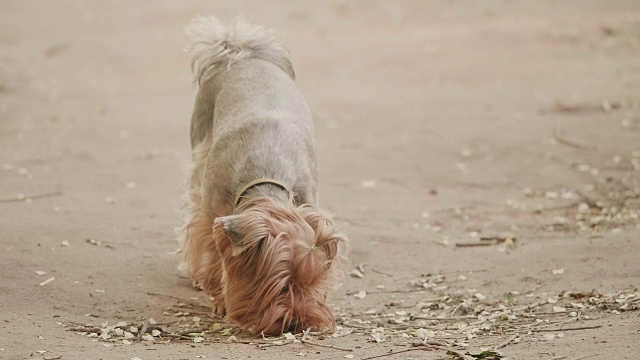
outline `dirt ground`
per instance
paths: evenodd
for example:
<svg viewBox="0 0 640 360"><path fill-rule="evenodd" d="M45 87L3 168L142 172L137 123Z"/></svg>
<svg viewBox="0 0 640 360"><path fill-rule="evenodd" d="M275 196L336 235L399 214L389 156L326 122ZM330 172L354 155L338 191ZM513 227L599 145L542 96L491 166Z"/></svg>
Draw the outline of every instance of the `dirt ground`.
<svg viewBox="0 0 640 360"><path fill-rule="evenodd" d="M541 332L523 331L500 351L508 359L638 359L640 336L637 287L640 283L640 3L634 0L510 1L42 1L1 0L0 5L0 342L0 359L124 359L355 358L386 355L385 359L454 359L436 346L394 355L419 340L405 315L429 312L428 299L448 295L433 311L447 310L455 299L471 298L451 311L450 315L472 314L478 304L526 304L570 291L629 295L630 306L617 310L603 305L587 312L561 298L571 309L542 308L551 319L567 319L557 327L583 326L588 329ZM206 297L178 275L174 228L180 226L179 203L184 168L189 158L188 123L194 97L183 29L193 16L213 14L227 20L241 13L258 23L277 29L292 54L298 81L316 117L322 203L351 237L351 247L344 284L331 298L342 330L354 331L334 338L313 337L315 342L348 349L352 352L293 342L278 346L229 342L227 334L205 334L203 343L160 337L153 341L100 341L70 327L125 321L137 326L152 318L162 324L177 320L177 306L194 316L198 306L177 303L184 299L206 304ZM455 338L462 326L441 330L434 339L471 354L509 339L509 319L502 331L494 329L474 338ZM352 269L364 262L364 277L348 276ZM414 327L441 326L438 321ZM384 338L371 335L386 330ZM242 343L250 338L235 334Z"/></svg>

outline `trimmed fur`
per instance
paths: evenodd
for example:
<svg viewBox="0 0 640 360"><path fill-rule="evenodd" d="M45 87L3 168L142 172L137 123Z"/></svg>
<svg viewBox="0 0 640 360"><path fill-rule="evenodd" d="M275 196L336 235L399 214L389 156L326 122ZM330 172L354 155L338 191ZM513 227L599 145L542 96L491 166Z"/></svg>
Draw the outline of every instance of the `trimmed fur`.
<svg viewBox="0 0 640 360"><path fill-rule="evenodd" d="M321 211L318 202L317 168L311 114L303 97L293 82L294 71L285 48L274 39L272 31L237 20L230 28L224 28L217 19L199 17L186 30L191 37L192 69L199 89L191 121L192 167L190 171L185 199L185 223L181 230L187 272L195 285L214 297L213 313L223 315L243 328L254 333L279 334L285 331L301 331L310 327L320 330L333 330L336 323L325 299L335 282L342 245L348 240ZM234 198L246 184L261 178L271 178L285 185L295 196L272 184L259 184L246 190L238 207Z"/></svg>

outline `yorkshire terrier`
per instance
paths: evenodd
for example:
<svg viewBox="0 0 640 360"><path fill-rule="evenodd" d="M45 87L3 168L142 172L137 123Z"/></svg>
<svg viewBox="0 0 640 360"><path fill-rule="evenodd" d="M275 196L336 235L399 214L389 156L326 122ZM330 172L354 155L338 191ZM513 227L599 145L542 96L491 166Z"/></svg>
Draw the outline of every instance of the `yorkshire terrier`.
<svg viewBox="0 0 640 360"><path fill-rule="evenodd" d="M320 331L335 330L335 320L327 302L327 296L333 285L343 246L348 240L319 207L318 180L312 115L304 98L294 83L294 72L287 50L275 39L273 31L237 20L227 28L214 17L198 17L186 28L191 41L190 51L193 55L191 66L198 89L190 129L193 165L189 175L186 203L187 213L182 232L185 267L194 284L213 297L212 312L238 324L242 329L254 334L278 335L284 332L300 332L310 328Z"/></svg>

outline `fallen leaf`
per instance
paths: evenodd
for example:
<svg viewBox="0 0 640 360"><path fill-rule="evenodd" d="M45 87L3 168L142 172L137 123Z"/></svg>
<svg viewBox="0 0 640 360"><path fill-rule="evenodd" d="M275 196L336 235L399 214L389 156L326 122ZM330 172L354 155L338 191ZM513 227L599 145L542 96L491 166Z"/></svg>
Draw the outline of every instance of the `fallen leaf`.
<svg viewBox="0 0 640 360"><path fill-rule="evenodd" d="M161 331L160 331L156 329L155 329L153 330L152 330L151 334L153 337L157 337L161 335Z"/></svg>
<svg viewBox="0 0 640 360"><path fill-rule="evenodd" d="M290 332L286 333L285 332L284 337L288 340L294 340L296 339L295 335L294 335Z"/></svg>
<svg viewBox="0 0 640 360"><path fill-rule="evenodd" d="M360 271L356 269L355 269L349 274L353 277L358 278L364 278L364 274Z"/></svg>
<svg viewBox="0 0 640 360"><path fill-rule="evenodd" d="M354 298L355 297L359 299L364 299L366 296L367 295L366 291L362 290L362 291L357 292L359 293L354 294Z"/></svg>
<svg viewBox="0 0 640 360"><path fill-rule="evenodd" d="M42 276L46 275L46 272L44 271L35 271L36 274L40 276Z"/></svg>
<svg viewBox="0 0 640 360"><path fill-rule="evenodd" d="M202 337L195 337L193 340L194 343L200 343L204 341L205 339Z"/></svg>

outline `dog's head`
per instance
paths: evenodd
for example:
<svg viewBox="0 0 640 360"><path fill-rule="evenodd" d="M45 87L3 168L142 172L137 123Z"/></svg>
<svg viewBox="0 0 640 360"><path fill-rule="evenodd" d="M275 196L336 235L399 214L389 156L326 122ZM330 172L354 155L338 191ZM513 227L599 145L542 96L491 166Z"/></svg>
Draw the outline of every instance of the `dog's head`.
<svg viewBox="0 0 640 360"><path fill-rule="evenodd" d="M225 302L228 319L237 323L244 329L256 334L261 332L274 335L286 332L299 332L311 327L319 331L335 329L335 321L333 315L326 302L327 294L331 287L342 242L346 244L346 237L336 230L332 222L317 209L307 205L299 207L279 204L269 199L252 199L243 205L244 209L239 214L217 218L214 223L214 238L222 259L225 272Z"/></svg>

